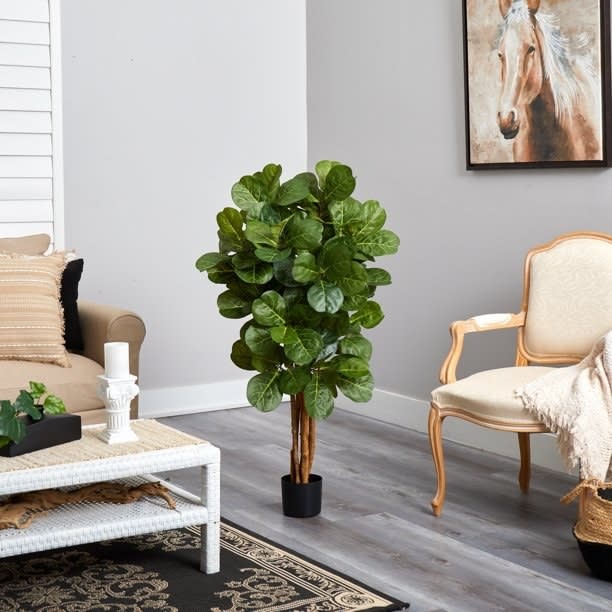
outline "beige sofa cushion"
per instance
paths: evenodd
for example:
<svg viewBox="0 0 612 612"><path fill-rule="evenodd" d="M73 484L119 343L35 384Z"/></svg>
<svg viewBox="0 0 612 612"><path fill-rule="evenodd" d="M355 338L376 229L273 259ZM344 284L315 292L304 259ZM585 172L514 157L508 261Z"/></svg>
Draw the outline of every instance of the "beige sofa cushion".
<svg viewBox="0 0 612 612"><path fill-rule="evenodd" d="M449 384L438 387L432 393L433 402L442 408L453 408L462 409L494 421L509 421L513 424L534 424L539 422L524 409L522 401L514 396L515 389L551 371L553 368L537 366L528 366L524 367L510 367L483 371Z"/></svg>
<svg viewBox="0 0 612 612"><path fill-rule="evenodd" d="M96 395L97 376L104 373L104 367L92 360L80 355L71 353L69 357L72 367L66 368L51 364L35 363L27 361L5 361L0 364L0 399L7 399L14 400L17 396L20 389L29 389L29 381L43 382L47 388L49 392L61 398L70 413L88 411L105 407L103 403Z"/></svg>
<svg viewBox="0 0 612 612"><path fill-rule="evenodd" d="M19 237L0 238L0 251L24 254L29 255L42 255L48 250L50 243L50 236L46 234L36 234Z"/></svg>
<svg viewBox="0 0 612 612"><path fill-rule="evenodd" d="M53 363L66 367L70 365L65 351L63 333L64 326L63 313L60 301L60 286L62 273L66 264L65 253L57 253L47 256L31 256L0 253L0 360L20 360Z"/></svg>

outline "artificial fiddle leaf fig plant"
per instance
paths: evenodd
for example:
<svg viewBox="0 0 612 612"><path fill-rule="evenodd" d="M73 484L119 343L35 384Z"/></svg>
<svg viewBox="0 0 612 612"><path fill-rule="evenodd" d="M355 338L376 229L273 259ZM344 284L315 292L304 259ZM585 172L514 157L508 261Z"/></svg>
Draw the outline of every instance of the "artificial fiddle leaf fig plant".
<svg viewBox="0 0 612 612"><path fill-rule="evenodd" d="M281 165L268 164L261 171L242 177L231 189L234 206L225 208L217 214L219 250L202 255L196 262L197 269L206 272L210 281L226 286L217 301L220 315L237 319L249 317L231 351L231 359L240 368L259 372L250 379L247 388L247 401L265 413L278 407L284 394L290 395L292 442L290 457L290 472L292 483L308 483L314 457L317 421L327 418L332 412L338 391L357 403L371 400L374 381L369 366L372 344L361 332L379 324L384 316L380 305L372 299L377 288L391 283L390 273L374 264L376 257L395 253L400 245L398 236L384 227L387 213L376 200L359 201L352 196L356 182L350 167L334 161L319 161L314 173L306 172L281 183Z"/></svg>

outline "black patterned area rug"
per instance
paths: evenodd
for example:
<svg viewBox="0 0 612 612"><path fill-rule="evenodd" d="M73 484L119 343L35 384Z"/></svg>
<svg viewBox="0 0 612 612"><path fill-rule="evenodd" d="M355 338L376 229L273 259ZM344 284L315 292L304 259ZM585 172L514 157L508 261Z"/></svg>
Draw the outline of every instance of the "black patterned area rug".
<svg viewBox="0 0 612 612"><path fill-rule="evenodd" d="M0 611L15 612L101 612L112 611L143 612L147 611L182 612L375 612L407 610L408 604L399 602L233 524L223 520L221 532L221 573L209 575L199 572L199 528L192 527L160 533L14 557L0 561Z"/></svg>

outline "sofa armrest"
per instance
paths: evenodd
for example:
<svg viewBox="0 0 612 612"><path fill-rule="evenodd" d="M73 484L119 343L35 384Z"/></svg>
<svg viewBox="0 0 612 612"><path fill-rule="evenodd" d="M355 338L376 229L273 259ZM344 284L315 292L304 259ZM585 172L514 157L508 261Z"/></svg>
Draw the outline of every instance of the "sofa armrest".
<svg viewBox="0 0 612 612"><path fill-rule="evenodd" d="M104 366L104 342L128 342L129 348L130 373L139 377L139 365L140 351L146 332L144 322L138 315L131 311L112 306L100 304L84 300L78 300L79 317L84 341L83 355ZM137 416L138 396L132 402L132 417Z"/></svg>

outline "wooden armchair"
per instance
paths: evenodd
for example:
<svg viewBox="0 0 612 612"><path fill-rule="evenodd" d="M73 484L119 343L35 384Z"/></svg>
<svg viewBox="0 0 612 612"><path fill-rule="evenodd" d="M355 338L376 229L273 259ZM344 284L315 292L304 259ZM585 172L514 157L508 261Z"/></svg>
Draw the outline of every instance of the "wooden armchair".
<svg viewBox="0 0 612 612"><path fill-rule="evenodd" d="M521 400L513 394L515 389L546 373L554 366L576 363L588 354L594 342L612 328L612 235L598 233L581 232L562 235L549 243L535 248L527 254L524 267L524 289L520 313L482 315L451 323L452 347L441 368L440 379L442 385L433 391L428 427L430 443L438 481L436 493L431 503L435 516L440 515L445 500L446 482L442 439L442 423L447 416L454 416L485 427L518 433L520 455L519 485L523 492L528 492L530 477L530 433L548 432L547 427L524 409ZM462 351L465 334L516 327L518 333L515 366L478 372L459 381L456 377L456 370Z"/></svg>

